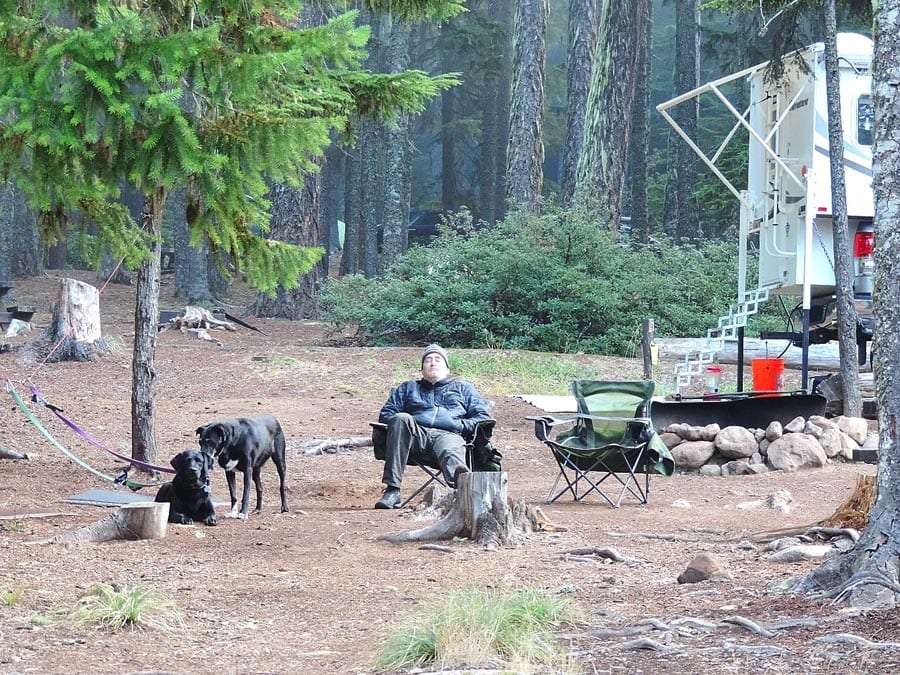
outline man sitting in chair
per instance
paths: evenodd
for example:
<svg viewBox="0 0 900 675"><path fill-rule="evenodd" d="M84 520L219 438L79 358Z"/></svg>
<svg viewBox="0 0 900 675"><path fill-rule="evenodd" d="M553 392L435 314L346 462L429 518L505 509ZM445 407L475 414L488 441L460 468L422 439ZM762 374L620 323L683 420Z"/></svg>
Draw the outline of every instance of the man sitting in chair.
<svg viewBox="0 0 900 675"><path fill-rule="evenodd" d="M386 486L383 496L374 507L378 509L396 508L401 503L400 486L411 451L440 467L448 484L454 487L460 474L468 471L466 460L465 436L471 436L479 422L490 418L488 404L480 396L472 384L450 377L447 351L439 345L433 344L424 349L421 363L422 379L405 381L392 391L379 416L379 422L387 425L387 447L382 481Z"/></svg>

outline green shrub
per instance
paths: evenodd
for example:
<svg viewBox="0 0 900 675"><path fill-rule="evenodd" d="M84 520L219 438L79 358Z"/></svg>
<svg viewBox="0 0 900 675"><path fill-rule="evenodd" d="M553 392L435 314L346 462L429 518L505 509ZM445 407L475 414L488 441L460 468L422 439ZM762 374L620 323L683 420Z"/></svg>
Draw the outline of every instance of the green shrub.
<svg viewBox="0 0 900 675"><path fill-rule="evenodd" d="M330 281L321 295L328 320L340 327L355 326L375 344L403 344L436 341L459 347L526 349L542 351L626 354L633 347L642 318L654 317L659 336L703 336L735 299L737 254L735 242L677 247L665 240L647 246L619 243L590 218L574 211L557 211L540 217L515 214L494 226L475 231L464 221L443 229L431 245L411 248L381 279L367 279L356 275Z"/></svg>
<svg viewBox="0 0 900 675"><path fill-rule="evenodd" d="M559 663L564 660L550 629L572 620L573 611L568 601L544 591L525 589L510 593L494 592L468 589L451 593L446 599L429 607L400 625L393 627L377 661L379 668L395 669L432 664L439 666L470 666L515 665L518 671L531 670L528 666Z"/></svg>

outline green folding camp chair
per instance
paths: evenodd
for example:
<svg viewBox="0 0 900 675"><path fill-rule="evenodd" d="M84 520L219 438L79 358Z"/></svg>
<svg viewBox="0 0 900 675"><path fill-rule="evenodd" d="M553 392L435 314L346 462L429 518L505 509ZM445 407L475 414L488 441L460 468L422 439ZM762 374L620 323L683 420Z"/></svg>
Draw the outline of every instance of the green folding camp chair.
<svg viewBox="0 0 900 675"><path fill-rule="evenodd" d="M464 437L466 442L466 464L470 471L500 471L502 456L492 445L491 440L496 421L491 418L478 423L473 433ZM439 467L427 462L415 452L410 452L407 462L407 466L418 466L429 477L413 493L400 504L398 508L403 508L433 482L437 482L449 488ZM372 436L374 455L377 460L384 461L386 456L387 436L387 425L380 423L370 423L372 430Z"/></svg>
<svg viewBox="0 0 900 675"><path fill-rule="evenodd" d="M671 476L674 469L674 461L668 449L656 433L649 417L650 407L655 385L653 381L616 382L581 380L572 383L571 390L576 400L578 413L572 418L528 417L535 423L535 436L550 448L559 468L559 472L545 502L552 503L568 491L577 502L596 491L612 508L618 508L626 494L632 494L642 505L648 502L650 491L650 477L653 472ZM612 477L618 496L611 496L603 490L603 483ZM551 430L560 425L568 425L552 439ZM591 476L592 472L603 473L599 480ZM644 473L643 488L636 476ZM565 480L565 486L558 490L560 480Z"/></svg>

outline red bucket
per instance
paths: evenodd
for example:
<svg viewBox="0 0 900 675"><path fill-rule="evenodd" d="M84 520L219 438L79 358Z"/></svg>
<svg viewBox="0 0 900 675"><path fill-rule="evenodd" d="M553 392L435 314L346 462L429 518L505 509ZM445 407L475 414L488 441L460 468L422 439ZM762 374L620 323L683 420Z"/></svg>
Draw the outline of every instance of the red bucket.
<svg viewBox="0 0 900 675"><path fill-rule="evenodd" d="M751 361L752 371L753 389L756 391L784 391L784 358L756 358Z"/></svg>

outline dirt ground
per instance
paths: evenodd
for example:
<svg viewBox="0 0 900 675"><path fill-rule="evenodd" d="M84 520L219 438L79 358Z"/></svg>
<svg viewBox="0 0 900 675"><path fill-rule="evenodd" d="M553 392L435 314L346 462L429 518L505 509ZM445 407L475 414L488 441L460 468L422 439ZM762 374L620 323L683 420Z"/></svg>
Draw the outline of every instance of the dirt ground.
<svg viewBox="0 0 900 675"><path fill-rule="evenodd" d="M216 333L224 346L200 342L173 331L161 333L157 357L157 434L163 460L194 444L196 426L223 417L266 412L279 417L288 437L289 514L278 514L277 479L272 464L264 468L265 511L244 522L222 519L217 527L171 526L165 540L67 546L26 544L102 518L106 509L60 503L61 498L90 488L109 487L73 465L42 439L6 397L0 419L0 445L30 454L29 461L0 461L0 515L47 510L74 513L55 519L0 520L0 592L23 593L19 601L0 605L0 672L368 672L389 625L451 589L541 587L565 594L580 608L586 624L567 628L561 637L587 672L889 672L900 663L896 654L814 642L815 637L847 631L878 641L900 641L898 612L857 615L794 597L771 595L766 589L814 565L771 563L762 551L737 546L750 532L811 523L829 514L848 495L857 475L874 470L868 465L835 465L817 472L720 478L681 475L654 479L649 507L628 503L616 511L596 501L580 505L562 500L544 510L565 532L536 534L522 547L485 553L464 541L452 542L451 554L380 542L378 535L415 526L407 513L372 510L380 491L381 466L366 449L334 455L304 456L297 448L306 439L366 434L391 384L414 373L418 349L335 347L321 324L252 319L264 332ZM126 448L130 430L131 289L111 285L102 296L104 330L116 350L95 363L26 364L17 352L0 355L0 378L39 384L47 398L104 440ZM173 632L127 631L111 634L73 624L65 615L88 586L98 582L141 583L173 599L184 615L184 628ZM632 625L643 619L688 616L714 620L737 614L765 624L788 618L818 617L818 623L764 638L741 629L670 637L685 650L672 654L621 650L622 638L598 639L591 630ZM496 398L497 439L514 497L540 504L556 473L551 455L535 440L526 416L538 411L513 397ZM705 550L722 559L731 577L682 587L675 580L690 559ZM562 554L577 547L607 545L646 562L633 566L567 560ZM37 306L40 327L59 280L50 275L20 284L17 299ZM99 468L113 474L119 467L115 459L84 446L44 411L38 413L54 434ZM778 491L789 490L795 500L792 512L736 509L737 504ZM738 645L774 645L784 650L772 657L700 650L728 642ZM640 375L639 361L609 358L609 371L624 379ZM217 470L212 486L216 499L228 500L223 473ZM236 314L247 304L248 295L238 291L228 299ZM164 279L162 307L179 307ZM665 539L644 537L641 533L671 534ZM38 614L50 618L49 626L33 620ZM673 507L675 500L686 500L691 508ZM647 637L665 639L648 628ZM89 281L89 273L69 273Z"/></svg>

